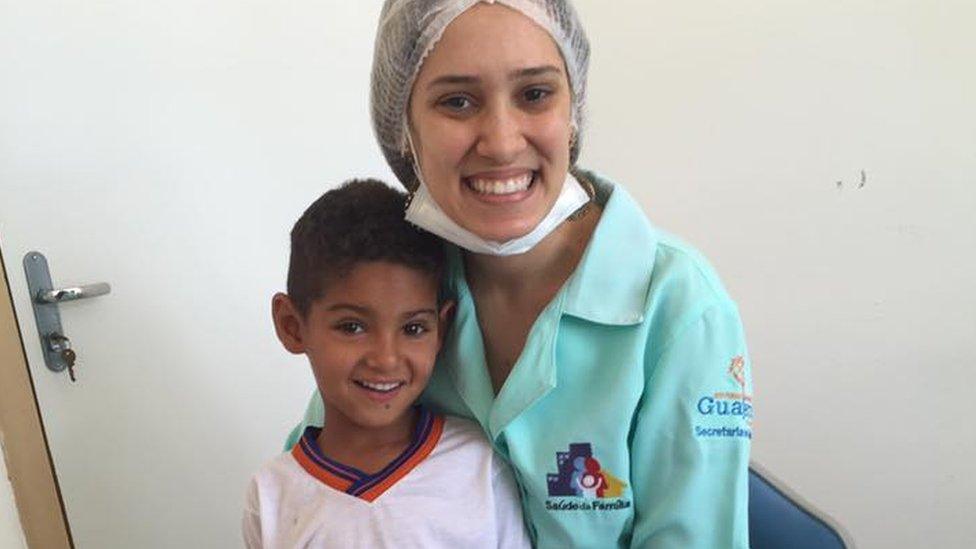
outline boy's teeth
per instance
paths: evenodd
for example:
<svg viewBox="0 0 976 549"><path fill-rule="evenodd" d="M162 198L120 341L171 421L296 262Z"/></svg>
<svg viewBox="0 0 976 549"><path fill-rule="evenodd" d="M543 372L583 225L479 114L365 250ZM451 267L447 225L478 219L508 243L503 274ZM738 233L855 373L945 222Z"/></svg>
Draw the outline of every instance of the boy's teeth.
<svg viewBox="0 0 976 549"><path fill-rule="evenodd" d="M532 172L519 177L503 180L475 179L470 180L471 187L476 191L483 194L490 194L497 195L510 194L526 190L529 186L533 178Z"/></svg>
<svg viewBox="0 0 976 549"><path fill-rule="evenodd" d="M383 392L387 392L397 388L402 384L400 382L382 383L375 383L363 381L357 381L357 383L366 388L377 391Z"/></svg>

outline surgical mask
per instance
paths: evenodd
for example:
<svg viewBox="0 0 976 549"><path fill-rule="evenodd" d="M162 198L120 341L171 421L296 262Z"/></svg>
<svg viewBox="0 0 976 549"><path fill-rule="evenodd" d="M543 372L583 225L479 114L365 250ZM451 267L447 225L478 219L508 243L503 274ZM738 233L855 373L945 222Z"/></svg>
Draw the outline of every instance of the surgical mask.
<svg viewBox="0 0 976 549"><path fill-rule="evenodd" d="M448 241L474 253L502 256L516 255L528 252L575 212L589 201L590 197L575 177L569 174L555 203L548 213L535 228L525 235L503 242L490 241L476 235L462 227L445 214L430 194L420 175L420 170L416 169L417 177L420 183L406 211L406 220Z"/></svg>

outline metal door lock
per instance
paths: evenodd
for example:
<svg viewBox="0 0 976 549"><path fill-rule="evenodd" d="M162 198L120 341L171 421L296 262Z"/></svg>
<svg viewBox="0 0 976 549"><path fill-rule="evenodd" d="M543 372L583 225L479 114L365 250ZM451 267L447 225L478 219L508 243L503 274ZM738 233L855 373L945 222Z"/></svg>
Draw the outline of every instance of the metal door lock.
<svg viewBox="0 0 976 549"><path fill-rule="evenodd" d="M104 283L64 288L53 288L46 258L40 252L32 251L24 256L24 265L30 294L46 366L55 373L67 369L71 380L75 381L74 367L77 357L76 352L72 348L70 339L64 335L59 312L59 303L104 295L110 292L110 285Z"/></svg>
<svg viewBox="0 0 976 549"><path fill-rule="evenodd" d="M77 357L75 352L71 347L70 340L66 337L59 333L55 332L47 336L48 347L50 351L56 353L66 365L72 382L76 381L73 368Z"/></svg>

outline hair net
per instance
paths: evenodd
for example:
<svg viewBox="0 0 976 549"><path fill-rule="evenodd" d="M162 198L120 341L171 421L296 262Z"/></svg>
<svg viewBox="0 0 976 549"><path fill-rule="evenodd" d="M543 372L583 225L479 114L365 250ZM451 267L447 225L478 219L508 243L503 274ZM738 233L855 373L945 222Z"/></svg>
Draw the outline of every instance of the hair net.
<svg viewBox="0 0 976 549"><path fill-rule="evenodd" d="M371 89L371 111L374 130L384 155L398 179L409 189L415 189L417 182L407 144L407 114L411 89L423 62L450 23L459 15L479 2L502 4L518 11L530 18L552 36L564 60L572 93L572 122L576 130L570 153L570 163L575 164L579 154L589 53L589 44L576 12L567 0L386 0L381 12L375 45Z"/></svg>

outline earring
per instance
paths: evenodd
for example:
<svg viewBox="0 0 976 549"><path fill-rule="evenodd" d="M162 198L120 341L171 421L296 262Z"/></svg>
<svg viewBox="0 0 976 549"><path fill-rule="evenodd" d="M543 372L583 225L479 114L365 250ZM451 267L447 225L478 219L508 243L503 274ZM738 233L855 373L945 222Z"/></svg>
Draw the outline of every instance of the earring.
<svg viewBox="0 0 976 549"><path fill-rule="evenodd" d="M406 212L410 207L419 188L419 180L415 172L416 169L411 162L411 172L413 176L411 179L410 183L402 182L407 192L407 194L404 205L404 212Z"/></svg>
<svg viewBox="0 0 976 549"><path fill-rule="evenodd" d="M586 203L585 203L568 217L568 221L575 221L583 217L589 210L594 202L596 193L595 188L589 177L573 169L571 173L583 187L589 198Z"/></svg>
<svg viewBox="0 0 976 549"><path fill-rule="evenodd" d="M408 193L405 202L404 208L404 212L406 213L410 206L414 198L416 190L413 191L408 191Z"/></svg>

